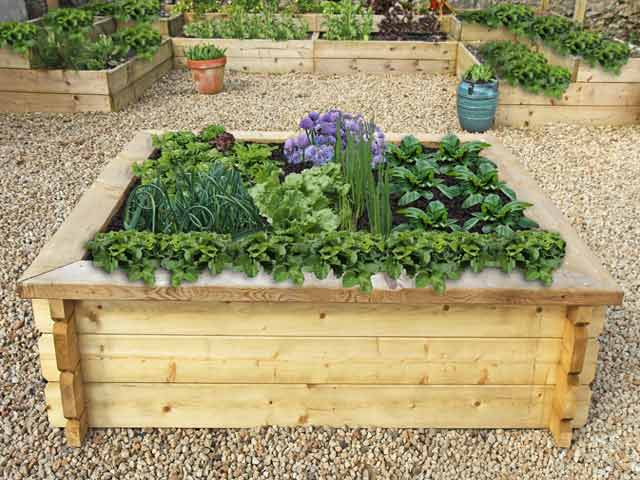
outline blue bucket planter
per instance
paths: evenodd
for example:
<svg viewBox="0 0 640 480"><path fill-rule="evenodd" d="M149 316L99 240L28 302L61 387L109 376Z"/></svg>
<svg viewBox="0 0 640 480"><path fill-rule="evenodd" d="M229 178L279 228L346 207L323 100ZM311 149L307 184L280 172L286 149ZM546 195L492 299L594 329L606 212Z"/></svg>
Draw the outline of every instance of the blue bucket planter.
<svg viewBox="0 0 640 480"><path fill-rule="evenodd" d="M473 83L466 80L462 80L457 90L457 111L460 124L463 130L474 133L481 133L491 129L494 123L498 102L498 80L487 83Z"/></svg>

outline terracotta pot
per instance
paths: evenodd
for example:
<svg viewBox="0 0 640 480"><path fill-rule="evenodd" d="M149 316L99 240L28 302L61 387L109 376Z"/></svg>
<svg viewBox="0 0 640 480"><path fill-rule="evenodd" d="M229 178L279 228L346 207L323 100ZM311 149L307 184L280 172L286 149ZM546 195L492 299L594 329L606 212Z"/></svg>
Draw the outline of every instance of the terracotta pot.
<svg viewBox="0 0 640 480"><path fill-rule="evenodd" d="M222 90L224 82L224 72L227 59L226 56L217 59L209 60L187 60L187 67L191 70L192 78L196 85L198 92L202 94L214 94L218 93Z"/></svg>

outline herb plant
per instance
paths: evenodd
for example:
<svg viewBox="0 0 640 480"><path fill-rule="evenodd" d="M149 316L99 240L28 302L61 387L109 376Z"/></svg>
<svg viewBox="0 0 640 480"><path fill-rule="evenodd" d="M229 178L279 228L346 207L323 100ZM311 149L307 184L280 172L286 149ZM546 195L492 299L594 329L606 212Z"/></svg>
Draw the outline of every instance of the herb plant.
<svg viewBox="0 0 640 480"><path fill-rule="evenodd" d="M464 73L464 79L469 82L474 83L488 83L495 80L495 73L492 67L488 65L480 64L475 64Z"/></svg>
<svg viewBox="0 0 640 480"><path fill-rule="evenodd" d="M190 60L196 61L203 60L212 60L224 57L225 55L226 49L221 49L211 44L201 44L188 48L185 52L185 56Z"/></svg>
<svg viewBox="0 0 640 480"><path fill-rule="evenodd" d="M86 32L91 29L93 22L93 13L87 10L71 8L58 8L50 11L42 18L45 26L56 34L63 34L81 32Z"/></svg>
<svg viewBox="0 0 640 480"><path fill-rule="evenodd" d="M160 0L116 0L113 14L116 19L122 21L146 22L157 18L160 12Z"/></svg>
<svg viewBox="0 0 640 480"><path fill-rule="evenodd" d="M361 4L359 0L341 0L337 2L329 1L323 1L323 13L328 16L326 20L327 31L324 38L331 40L368 40L373 27L373 14L371 8L366 8Z"/></svg>
<svg viewBox="0 0 640 480"><path fill-rule="evenodd" d="M7 47L13 49L16 53L25 54L34 46L38 32L38 29L35 24L26 22L0 22L0 48Z"/></svg>
<svg viewBox="0 0 640 480"><path fill-rule="evenodd" d="M119 30L113 35L114 41L126 46L139 57L143 59L150 60L159 48L162 42L161 34L148 24L142 23L130 27Z"/></svg>
<svg viewBox="0 0 640 480"><path fill-rule="evenodd" d="M178 0L175 5L173 11L177 13L194 13L198 16L207 13L214 13L219 11L223 2L218 0Z"/></svg>
<svg viewBox="0 0 640 480"><path fill-rule="evenodd" d="M567 89L571 81L571 73L566 68L552 65L547 61L543 54L533 52L525 45L508 41L498 41L485 44L481 47L481 52L486 62L498 73L499 77L505 80L512 85L516 85L527 91L538 94L542 93L553 98L560 98Z"/></svg>
<svg viewBox="0 0 640 480"><path fill-rule="evenodd" d="M95 16L114 16L118 2L97 0L93 0L85 4L81 8L90 12Z"/></svg>

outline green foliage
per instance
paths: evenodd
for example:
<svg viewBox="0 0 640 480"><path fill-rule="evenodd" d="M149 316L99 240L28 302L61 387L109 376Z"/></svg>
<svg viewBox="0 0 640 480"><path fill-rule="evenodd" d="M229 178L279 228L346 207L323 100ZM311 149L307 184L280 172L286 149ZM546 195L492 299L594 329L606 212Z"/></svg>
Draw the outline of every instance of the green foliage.
<svg viewBox="0 0 640 480"><path fill-rule="evenodd" d="M521 271L527 280L537 280L547 285L552 284L552 271L561 265L565 252L565 243L557 233L534 231L515 232L509 235L477 234L462 232L447 233L413 230L401 232L394 232L386 239L364 232L331 231L304 235L283 233L259 232L232 240L230 236L204 232L168 235L134 231L99 233L87 246L95 265L109 272L123 269L132 281L143 280L150 285L154 283L156 270L161 267L169 271L173 285L195 281L201 272L209 270L213 275L232 268L254 278L262 269L279 282L289 280L300 286L304 281L304 272L310 272L321 280L331 273L341 278L345 288L356 286L367 293L372 290L371 275L378 272L397 278L403 274L414 280L417 288L432 286L437 292L444 292L446 280L457 279L466 268L478 273L486 268L495 267L505 272Z"/></svg>
<svg viewBox="0 0 640 480"><path fill-rule="evenodd" d="M177 13L185 13L189 12L194 13L197 15L201 15L207 13L216 13L221 9L222 1L218 0L178 0L175 5L173 11Z"/></svg>
<svg viewBox="0 0 640 480"><path fill-rule="evenodd" d="M425 210L413 207L406 208L399 211L402 215L409 219L409 223L405 229L440 230L449 231L458 231L462 228L457 224L456 220L448 218L448 210L442 202L438 201L431 201Z"/></svg>
<svg viewBox="0 0 640 480"><path fill-rule="evenodd" d="M111 37L102 35L93 42L87 43L84 55L80 57L77 67L80 70L101 70L113 68L126 61L129 53L129 48L125 45L117 43Z"/></svg>
<svg viewBox="0 0 640 480"><path fill-rule="evenodd" d="M58 31L54 31L39 29L37 35L36 40L31 50L31 62L33 67L43 69L66 69L79 70L91 61L89 50L89 42L85 34L81 32L65 33Z"/></svg>
<svg viewBox="0 0 640 480"><path fill-rule="evenodd" d="M161 34L146 23L143 23L119 30L113 35L114 42L127 46L136 56L143 59L150 60L158 50L162 42Z"/></svg>
<svg viewBox="0 0 640 480"><path fill-rule="evenodd" d="M160 12L160 0L116 0L113 15L117 20L124 21L147 22L157 18Z"/></svg>
<svg viewBox="0 0 640 480"><path fill-rule="evenodd" d="M476 83L488 83L495 80L495 73L492 67L488 65L480 64L475 64L464 73L464 79L469 82Z"/></svg>
<svg viewBox="0 0 640 480"><path fill-rule="evenodd" d="M456 196L457 192L453 188L446 185L442 178L438 178L439 168L436 160L425 158L421 158L416 161L415 166L401 166L393 168L392 175L394 180L393 187L393 191L402 194L399 200L399 205L404 206L413 203L422 198L430 200L434 197L432 190L437 189L448 198L452 198Z"/></svg>
<svg viewBox="0 0 640 480"><path fill-rule="evenodd" d="M85 4L81 8L90 12L95 16L112 16L115 14L117 3L112 1L108 2L100 0L93 0Z"/></svg>
<svg viewBox="0 0 640 480"><path fill-rule="evenodd" d="M64 34L89 31L92 27L93 23L93 13L87 10L71 8L60 8L49 11L43 18L44 24L48 29L57 34Z"/></svg>
<svg viewBox="0 0 640 480"><path fill-rule="evenodd" d="M482 233L488 233L495 232L501 235L510 234L515 230L537 228L539 224L523 216L523 211L532 205L528 203L514 200L504 204L497 194L490 194L485 197L480 206L481 208L480 212L473 212L472 217L465 222L464 229L469 230L482 221Z"/></svg>
<svg viewBox="0 0 640 480"><path fill-rule="evenodd" d="M388 144L385 156L386 161L393 166L399 166L409 164L415 164L419 158L427 158L422 145L415 136L409 135L404 137L398 145L394 144Z"/></svg>
<svg viewBox="0 0 640 480"><path fill-rule="evenodd" d="M264 182L258 183L249 191L261 211L276 232L293 231L303 234L309 234L336 230L341 222L335 211L338 199L347 187L341 177L341 168L337 163L333 162L322 166L306 169L301 172L287 175L282 182L276 177Z"/></svg>
<svg viewBox="0 0 640 480"><path fill-rule="evenodd" d="M224 38L247 39L296 40L308 38L306 23L300 21L285 13L279 14L275 10L267 9L257 14L251 14L238 7L230 9L228 18L209 21L198 21L184 26L184 36L195 38Z"/></svg>
<svg viewBox="0 0 640 480"><path fill-rule="evenodd" d="M185 50L185 56L190 60L211 60L220 58L224 57L227 49L221 49L212 44L199 44Z"/></svg>
<svg viewBox="0 0 640 480"><path fill-rule="evenodd" d="M562 54L581 57L592 66L598 65L608 72L619 73L622 66L627 63L631 53L629 46L624 43L608 39L602 33L587 31L581 26L563 17L554 15L542 16L535 16L532 8L524 5L512 4L498 4L483 10L458 13L458 17L464 21L480 23L491 28L506 28L517 35L525 35L535 40L540 40Z"/></svg>
<svg viewBox="0 0 640 480"><path fill-rule="evenodd" d="M482 162L489 162L489 160L479 154L491 144L480 141L461 142L459 138L453 134L447 134L441 141L433 158L438 164L441 173L449 173L451 169L458 165L463 165L471 168Z"/></svg>
<svg viewBox="0 0 640 480"><path fill-rule="evenodd" d="M497 41L484 44L481 48L481 52L486 62L495 69L501 79L505 79L510 85L516 85L525 90L537 94L542 93L551 97L560 98L570 85L571 79L571 73L565 68L550 64L542 54L534 52L525 45L508 41Z"/></svg>
<svg viewBox="0 0 640 480"><path fill-rule="evenodd" d="M129 194L125 209L124 228L159 233L180 233L194 231L205 231L235 235L260 229L263 225L260 214L243 184L238 171L225 168L221 163L215 163L207 172L178 170L170 191L161 179L137 187Z"/></svg>
<svg viewBox="0 0 640 480"><path fill-rule="evenodd" d="M460 181L459 185L458 194L465 198L461 208L470 208L483 202L487 194L500 192L507 196L510 200L515 200L516 196L514 191L504 182L499 180L498 176L498 172L494 165L488 162L481 162L476 171L472 171L468 166L462 165L455 166L448 174Z"/></svg>
<svg viewBox="0 0 640 480"><path fill-rule="evenodd" d="M360 0L340 0L339 2L327 1L322 2L323 13L329 16L326 21L327 32L324 37L329 40L368 40L373 27L373 14L371 8L365 8L360 2Z"/></svg>
<svg viewBox="0 0 640 480"><path fill-rule="evenodd" d="M289 0L287 3L288 8L294 13L298 14L315 13L322 13L323 8L320 0Z"/></svg>
<svg viewBox="0 0 640 480"><path fill-rule="evenodd" d="M8 47L12 49L17 53L22 54L26 54L34 46L38 32L38 28L34 23L8 22L0 22L0 48L4 47Z"/></svg>

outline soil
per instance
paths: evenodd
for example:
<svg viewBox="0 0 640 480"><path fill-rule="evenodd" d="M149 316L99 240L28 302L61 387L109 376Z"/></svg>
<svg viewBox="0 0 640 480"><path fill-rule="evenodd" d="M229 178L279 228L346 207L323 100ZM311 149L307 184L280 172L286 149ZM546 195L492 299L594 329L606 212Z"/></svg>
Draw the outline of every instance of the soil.
<svg viewBox="0 0 640 480"><path fill-rule="evenodd" d="M437 42L446 41L448 38L447 34L443 32L425 34L419 33L387 33L378 32L371 34L371 39L374 40L399 41L414 41Z"/></svg>

